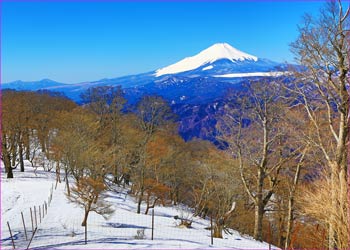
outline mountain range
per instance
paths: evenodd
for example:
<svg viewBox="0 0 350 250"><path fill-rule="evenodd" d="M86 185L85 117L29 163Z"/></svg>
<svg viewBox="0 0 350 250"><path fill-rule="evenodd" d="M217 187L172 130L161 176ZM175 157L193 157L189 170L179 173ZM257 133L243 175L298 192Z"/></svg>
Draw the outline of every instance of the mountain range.
<svg viewBox="0 0 350 250"><path fill-rule="evenodd" d="M130 104L136 103L139 98L146 94L156 94L164 97L171 105L175 113L179 114L180 120L180 132L185 139L190 139L194 137L199 137L212 140L216 121L215 114L224 104L226 94L229 89L238 90L242 89L242 84L259 78L276 77L284 74L287 70L287 65L251 55L235 48L226 43L217 43L193 56L185 58L169 66L145 73L95 81L72 84L65 84L46 79L34 82L28 82L18 81L2 84L2 89L28 90L33 91L44 89L54 91L61 92L68 97L79 103L81 102L80 95L89 88L100 86L121 86L125 93L126 97Z"/></svg>

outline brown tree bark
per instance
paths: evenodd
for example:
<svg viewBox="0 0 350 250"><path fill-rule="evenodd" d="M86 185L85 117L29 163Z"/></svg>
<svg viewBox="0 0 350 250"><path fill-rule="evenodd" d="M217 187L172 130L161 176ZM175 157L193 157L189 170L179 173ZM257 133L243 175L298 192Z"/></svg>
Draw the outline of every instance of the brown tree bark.
<svg viewBox="0 0 350 250"><path fill-rule="evenodd" d="M67 191L67 195L70 196L70 187L68 177L68 170L66 166L65 169L65 180Z"/></svg>
<svg viewBox="0 0 350 250"><path fill-rule="evenodd" d="M24 166L23 151L23 145L21 141L20 140L18 147L19 145L19 153L18 151L19 156L20 170L20 172L24 172Z"/></svg>
<svg viewBox="0 0 350 250"><path fill-rule="evenodd" d="M90 202L86 205L85 210L84 217L83 221L81 225L84 227L87 225L87 221L91 206L91 203L93 202Z"/></svg>
<svg viewBox="0 0 350 250"><path fill-rule="evenodd" d="M263 200L259 200L259 201L255 206L255 215L254 232L254 239L261 241L263 240L262 237L262 232L263 226L262 222L263 222L264 209L264 205L262 201Z"/></svg>

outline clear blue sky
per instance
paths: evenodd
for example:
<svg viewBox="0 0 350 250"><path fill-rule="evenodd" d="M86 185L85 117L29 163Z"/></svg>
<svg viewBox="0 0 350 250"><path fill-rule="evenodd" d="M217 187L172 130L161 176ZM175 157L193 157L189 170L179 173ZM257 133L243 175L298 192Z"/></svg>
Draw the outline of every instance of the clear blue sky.
<svg viewBox="0 0 350 250"><path fill-rule="evenodd" d="M66 83L89 81L151 71L172 64L185 57L193 55L217 42L227 42L238 49L253 55L277 61L293 61L293 56L289 50L289 44L297 38L297 26L305 12L316 14L323 2L319 1L273 2L165 2L74 2L65 1L61 2L2 2L1 46L2 82L18 80L38 80L47 78Z"/></svg>

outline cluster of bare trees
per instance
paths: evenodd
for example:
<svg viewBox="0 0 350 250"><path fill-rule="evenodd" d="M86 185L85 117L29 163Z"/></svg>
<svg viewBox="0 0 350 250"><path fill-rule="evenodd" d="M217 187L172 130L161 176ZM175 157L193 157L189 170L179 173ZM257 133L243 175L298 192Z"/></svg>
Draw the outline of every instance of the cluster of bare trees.
<svg viewBox="0 0 350 250"><path fill-rule="evenodd" d="M316 224L318 229L327 231L322 240L316 243L320 247L338 248L345 249L349 248L349 183L347 146L349 146L349 35L350 31L349 8L343 9L341 1L329 1L324 7L316 19L307 15L299 28L300 36L291 46L300 67L292 70L288 78L265 82L253 82L247 87L249 95L235 95L218 123L219 136L227 146L227 153L232 157L240 171L240 177L246 192L255 209L254 228L254 239L263 240L263 226L264 220L272 224L277 235L276 244L287 248L293 246L306 247L301 243L295 242L296 229L294 225Z"/></svg>
<svg viewBox="0 0 350 250"><path fill-rule="evenodd" d="M51 164L56 171L57 183L64 181L67 192L67 198L83 207L85 212L82 225L86 227L88 215L91 211L107 216L113 212L111 204L104 201L106 191L113 190L114 185L132 184L131 190L137 201L137 213L141 213L141 204L146 204L145 214L158 204L173 205L184 203L194 208L196 213L204 217L211 213L217 221L216 235L220 237L233 202L233 197L237 184L232 184L230 180L234 175L230 168L225 155L210 143L199 140L185 142L177 133L176 117L165 100L158 96L144 96L135 107L136 112L129 112L125 106L126 101L120 88L106 87L98 87L86 91L83 96L86 105L78 106L64 98L47 93L3 91L3 145L2 156L9 178L13 178L12 169L20 162L24 172L23 157L29 160L35 154L43 154L43 161Z"/></svg>
<svg viewBox="0 0 350 250"><path fill-rule="evenodd" d="M1 133L2 143L1 158L4 164L6 173L8 178L13 178L13 169L20 167L20 171L24 172L24 159L33 162L39 153L49 154L47 147L51 142L53 129L56 128L54 121L56 114L64 110L70 110L77 105L55 93L37 92L18 92L10 90L6 90L2 92L2 106Z"/></svg>
<svg viewBox="0 0 350 250"><path fill-rule="evenodd" d="M224 111L219 118L217 126L219 139L225 144L227 154L231 159L231 163L238 172L234 180L240 179L246 196L239 200L238 205L243 209L250 211L248 216L255 218L239 229L252 233L257 240L268 240L265 233L273 227L273 233L276 237L274 244L288 248L290 244L295 216L294 217L296 189L301 180L308 174L313 174L314 168L310 167L306 168L307 163L313 166L312 159L306 159L306 155L311 157L310 143L305 136L310 131L307 120L303 120L303 113L299 104L294 105L296 96L287 93L284 79L268 79L270 80L251 82L242 93L236 93L231 95ZM233 225L238 222L239 217Z"/></svg>
<svg viewBox="0 0 350 250"><path fill-rule="evenodd" d="M340 1L327 3L325 9L322 9L318 18L306 16L303 24L300 28L300 35L296 42L292 44L292 48L297 56L298 62L306 67L305 71L296 73L296 79L302 79L305 84L309 84L315 88L312 96L308 95L305 90L296 85L293 89L303 99L303 105L314 134L308 138L311 145L319 150L325 171L321 184L328 187L325 193L320 187L319 192L308 193L309 198L305 203L305 212L311 213L328 228L328 247L333 248L349 248L349 193L347 151L349 140L349 70L350 48L349 44L350 22L350 7L344 10ZM317 216L315 204L319 204L321 196L325 205L322 213Z"/></svg>

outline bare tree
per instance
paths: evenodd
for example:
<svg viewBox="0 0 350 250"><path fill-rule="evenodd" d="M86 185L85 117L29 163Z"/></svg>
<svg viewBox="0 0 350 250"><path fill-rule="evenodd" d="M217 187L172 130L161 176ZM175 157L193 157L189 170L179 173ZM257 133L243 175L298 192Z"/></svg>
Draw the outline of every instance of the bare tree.
<svg viewBox="0 0 350 250"><path fill-rule="evenodd" d="M329 211L329 219L328 223L329 229L329 248L349 248L349 230L346 238L341 238L343 226L349 223L349 189L348 185L347 146L349 139L349 91L350 87L349 68L349 19L350 7L344 10L341 1L329 1L321 11L319 17L315 18L307 14L302 24L299 28L299 37L291 46L297 60L304 68L294 73L297 82L292 90L300 96L314 131L315 135L309 138L312 145L320 149L327 166L330 170L331 192L330 196L323 199L331 199L333 205L332 209L333 213ZM344 210L348 212L343 214L348 216L337 218L334 212Z"/></svg>
<svg viewBox="0 0 350 250"><path fill-rule="evenodd" d="M104 160L103 154L96 155L96 152L100 152L102 150L95 150L100 146L97 131L98 129L95 115L90 113L85 109L80 107L70 112L63 112L57 116L56 124L58 128L58 131L53 143L52 151L55 159L60 161L65 173L65 180L68 192L68 195L70 193L69 176L72 176L77 182L88 170L89 174L94 167L92 163L92 159L97 156L96 160ZM103 157L103 159L99 158Z"/></svg>
<svg viewBox="0 0 350 250"><path fill-rule="evenodd" d="M144 96L137 105L137 109L138 123L141 134L142 134L141 139L137 148L138 150L138 161L135 165L134 172L138 186L138 200L137 213L140 213L141 208L141 204L144 197L145 185L144 187L146 160L146 153L147 155L146 146L147 144L155 134L157 131L165 128L173 121L174 115L170 107L166 101L162 97L156 96Z"/></svg>
<svg viewBox="0 0 350 250"><path fill-rule="evenodd" d="M273 194L274 194L279 182L280 169L295 155L298 149L289 147L288 141L289 133L283 125L284 119L284 109L288 108L288 102L283 98L284 94L281 86L279 82L269 81L261 81L259 82L252 82L247 88L248 92L240 96L234 96L231 103L227 104L225 112L221 117L218 122L219 137L227 147L227 151L231 154L233 158L238 160L240 175L245 190L254 204L255 210L254 238L258 240L262 240L263 220L265 209Z"/></svg>
<svg viewBox="0 0 350 250"><path fill-rule="evenodd" d="M70 196L67 195L68 200L74 203L76 203L84 208L84 217L82 222L82 226L86 226L89 213L92 211L105 217L112 214L114 211L109 203L108 203L103 200L107 197L105 193L106 187L102 179L94 179L90 177L83 177L78 181L74 187L72 187Z"/></svg>

